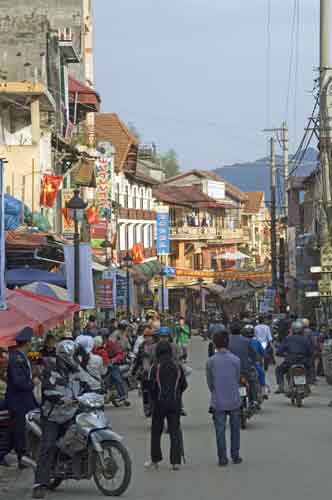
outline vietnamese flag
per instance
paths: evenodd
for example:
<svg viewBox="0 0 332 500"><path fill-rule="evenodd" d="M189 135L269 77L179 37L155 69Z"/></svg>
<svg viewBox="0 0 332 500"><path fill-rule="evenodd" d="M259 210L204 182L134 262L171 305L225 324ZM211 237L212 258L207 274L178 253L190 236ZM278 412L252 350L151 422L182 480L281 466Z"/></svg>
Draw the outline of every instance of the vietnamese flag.
<svg viewBox="0 0 332 500"><path fill-rule="evenodd" d="M135 264L139 264L143 262L144 260L144 254L143 247L141 243L138 243L134 245L131 251L134 265Z"/></svg>
<svg viewBox="0 0 332 500"><path fill-rule="evenodd" d="M70 210L68 208L64 208L63 207L62 212L64 218L65 226L67 227L71 226L72 218L71 220L69 213L70 215Z"/></svg>
<svg viewBox="0 0 332 500"><path fill-rule="evenodd" d="M40 205L44 207L52 208L54 204L58 190L59 190L62 183L62 176L48 175L44 175L41 184Z"/></svg>

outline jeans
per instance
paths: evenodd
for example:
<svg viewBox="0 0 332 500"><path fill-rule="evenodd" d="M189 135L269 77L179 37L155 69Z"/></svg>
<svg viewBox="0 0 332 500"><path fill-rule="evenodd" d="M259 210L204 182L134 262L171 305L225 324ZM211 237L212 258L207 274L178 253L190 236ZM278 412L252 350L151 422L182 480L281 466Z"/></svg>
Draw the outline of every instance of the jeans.
<svg viewBox="0 0 332 500"><path fill-rule="evenodd" d="M113 383L116 388L118 395L120 399L126 399L127 396L120 369L118 365L110 365L109 367L110 377L110 381L111 385Z"/></svg>
<svg viewBox="0 0 332 500"><path fill-rule="evenodd" d="M42 432L40 452L38 460L35 478L35 485L47 487L50 484L52 468L54 463L55 454L57 449L56 446L57 439L64 434L70 423L63 424L59 424L55 422L52 422L45 418L42 418Z"/></svg>
<svg viewBox="0 0 332 500"><path fill-rule="evenodd" d="M237 459L239 457L240 447L240 410L235 410L228 412L215 412L213 416L216 434L217 448L219 463L227 461L226 427L227 415L229 415L230 419L231 443L231 456L233 460Z"/></svg>

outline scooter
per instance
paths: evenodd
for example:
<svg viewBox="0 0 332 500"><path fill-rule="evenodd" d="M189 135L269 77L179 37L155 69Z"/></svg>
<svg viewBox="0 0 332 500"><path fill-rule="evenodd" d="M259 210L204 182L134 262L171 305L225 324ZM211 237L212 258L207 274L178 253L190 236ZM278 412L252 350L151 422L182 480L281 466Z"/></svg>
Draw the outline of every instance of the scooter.
<svg viewBox="0 0 332 500"><path fill-rule="evenodd" d="M93 393L87 393L74 400L72 405L78 405L74 423L69 427L64 436L57 440L55 458L52 467L49 489L54 490L59 487L62 482L69 479L80 480L93 478L98 489L106 496L120 496L126 491L131 481L132 471L131 459L126 448L122 443L122 437L111 429L104 412L104 396ZM23 459L26 465L36 468L42 434L41 417L39 409L28 413L26 417L27 442L28 456Z"/></svg>
<svg viewBox="0 0 332 500"><path fill-rule="evenodd" d="M241 401L241 427L242 429L246 429L247 425L247 420L252 417L253 413L252 409L250 408L249 397L249 384L247 379L245 376L241 375L240 379L240 383L239 390Z"/></svg>
<svg viewBox="0 0 332 500"><path fill-rule="evenodd" d="M285 393L287 397L291 399L292 404L297 406L299 408L303 406L303 399L309 396L310 393L310 389L307 378L306 369L304 365L296 364L291 366L286 377L287 381L288 387L285 388Z"/></svg>

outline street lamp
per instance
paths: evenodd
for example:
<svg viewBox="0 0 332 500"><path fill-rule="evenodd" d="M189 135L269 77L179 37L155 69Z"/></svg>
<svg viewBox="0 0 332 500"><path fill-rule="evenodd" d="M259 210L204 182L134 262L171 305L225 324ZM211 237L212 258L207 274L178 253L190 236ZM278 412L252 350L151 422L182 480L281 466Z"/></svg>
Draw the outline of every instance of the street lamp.
<svg viewBox="0 0 332 500"><path fill-rule="evenodd" d="M129 270L132 266L133 262L133 260L131 256L128 251L126 255L123 259L123 266L126 267L126 272L127 292L127 302L126 300L127 306L127 318L129 319L131 314L130 307L130 277Z"/></svg>
<svg viewBox="0 0 332 500"><path fill-rule="evenodd" d="M202 285L204 281L203 278L199 278L198 281L199 285L200 303L199 320L199 324L200 334L202 334L202 307L203 303L202 292Z"/></svg>
<svg viewBox="0 0 332 500"><path fill-rule="evenodd" d="M109 240L107 234L106 237L104 241L103 240L100 246L105 250L105 264L108 269L111 263L110 252L113 249L112 244ZM110 309L108 306L105 310L105 326L108 328L110 325Z"/></svg>
<svg viewBox="0 0 332 500"><path fill-rule="evenodd" d="M84 211L88 205L84 201L79 195L80 191L77 189L74 190L74 196L66 204L66 206L69 210L69 216L74 222L74 300L76 304L80 304L80 242L79 223L83 221L84 217ZM74 312L74 337L78 336L80 333L80 320L79 311Z"/></svg>
<svg viewBox="0 0 332 500"><path fill-rule="evenodd" d="M164 269L160 272L161 284L161 298L162 310L163 316L165 313L165 273Z"/></svg>

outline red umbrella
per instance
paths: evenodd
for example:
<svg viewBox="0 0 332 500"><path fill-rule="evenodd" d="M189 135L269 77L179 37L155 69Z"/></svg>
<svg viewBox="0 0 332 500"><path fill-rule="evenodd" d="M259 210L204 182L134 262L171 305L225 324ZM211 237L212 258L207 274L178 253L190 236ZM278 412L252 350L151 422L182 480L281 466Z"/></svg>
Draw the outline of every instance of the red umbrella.
<svg viewBox="0 0 332 500"><path fill-rule="evenodd" d="M15 338L18 332L27 326L31 327L37 335L41 336L42 334L55 327L76 311L80 310L80 306L71 302L55 299L26 290L20 289L14 290L7 290L6 297L7 309L0 312L0 347L7 347L15 345Z"/></svg>

